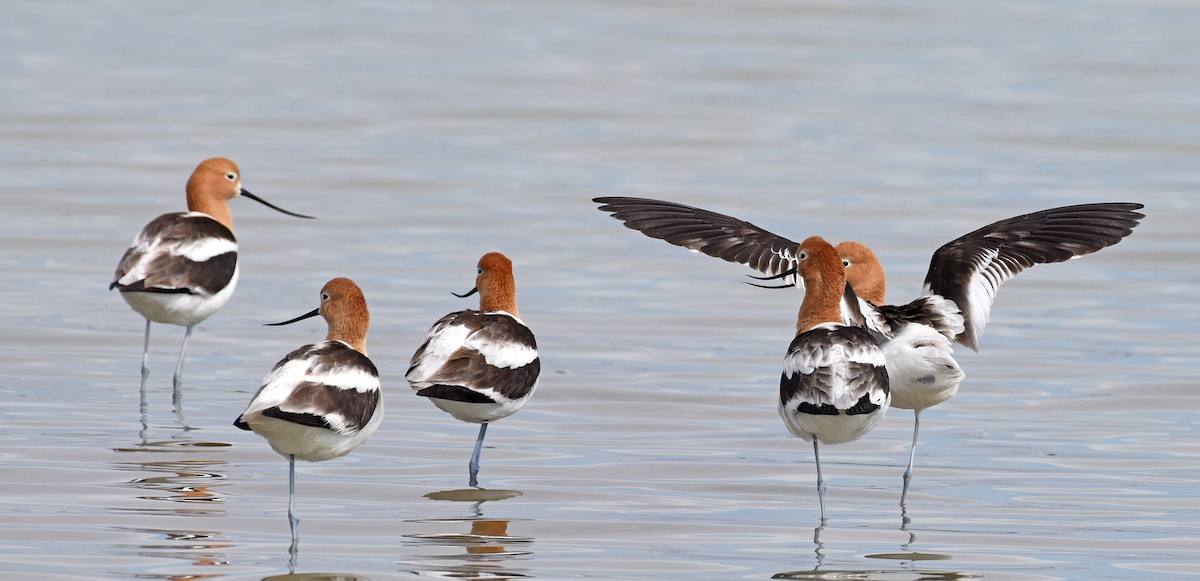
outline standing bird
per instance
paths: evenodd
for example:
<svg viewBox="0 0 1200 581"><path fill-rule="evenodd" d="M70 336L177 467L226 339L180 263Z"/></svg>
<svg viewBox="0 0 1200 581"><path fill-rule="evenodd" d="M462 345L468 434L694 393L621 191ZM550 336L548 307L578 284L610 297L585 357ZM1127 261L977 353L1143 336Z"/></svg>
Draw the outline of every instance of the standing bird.
<svg viewBox="0 0 1200 581"><path fill-rule="evenodd" d="M412 357L406 378L418 395L429 398L436 406L461 421L481 424L469 468L469 485L478 486L479 459L488 424L517 412L534 393L541 368L534 335L519 318L511 260L502 254L492 251L479 259L475 288L464 294L451 293L463 299L479 292L480 310L465 310L448 314L436 322Z"/></svg>
<svg viewBox="0 0 1200 581"><path fill-rule="evenodd" d="M254 200L285 214L303 218L313 218L281 209L252 194L242 187L240 170L232 160L213 157L199 163L186 184L186 197L189 211L164 214L147 224L121 258L109 289L117 288L126 302L146 319L146 323L141 373L143 388L149 372L148 356L151 321L187 327L174 376L174 399L178 412L183 365L190 336L195 326L213 314L230 299L237 282L239 273L236 240L233 233L233 218L227 202L240 195Z"/></svg>
<svg viewBox="0 0 1200 581"><path fill-rule="evenodd" d="M245 410L233 423L237 428L253 431L266 438L273 450L289 460L289 519L294 549L298 540L298 520L295 509L295 460L322 461L347 455L377 430L384 413L378 370L367 356L366 341L370 319L365 299L359 287L348 278L334 278L321 287L319 308L300 316L271 326L285 325L319 315L325 319L329 329L325 341L300 347L278 362L269 373Z"/></svg>
<svg viewBox="0 0 1200 581"><path fill-rule="evenodd" d="M784 359L778 410L789 431L797 437L813 443L822 523L826 520L824 493L826 487L820 467L819 443L836 444L857 440L871 430L885 414L890 402L888 374L883 353L871 333L860 327L843 323L840 305L845 285L845 271L835 248L820 237L812 236L796 248L797 274L805 282L805 292L797 322L797 332Z"/></svg>
<svg viewBox="0 0 1200 581"><path fill-rule="evenodd" d="M872 251L858 242L842 242L836 246L845 268L848 287L842 307L844 321L868 327L886 339L882 346L887 360L893 407L914 410L913 443L903 480L902 505L911 480L921 411L953 397L965 375L953 357L953 341L977 351L978 339L989 319L993 299L1002 283L1033 265L1067 261L1115 244L1130 234L1144 216L1136 211L1144 207L1137 203L1094 203L1054 208L997 221L944 244L932 256L921 297L903 306L885 305L886 281L883 268ZM740 219L677 203L649 199L616 197L595 199L602 210L648 236L728 261L743 264L769 276L800 284L796 277L796 243Z"/></svg>

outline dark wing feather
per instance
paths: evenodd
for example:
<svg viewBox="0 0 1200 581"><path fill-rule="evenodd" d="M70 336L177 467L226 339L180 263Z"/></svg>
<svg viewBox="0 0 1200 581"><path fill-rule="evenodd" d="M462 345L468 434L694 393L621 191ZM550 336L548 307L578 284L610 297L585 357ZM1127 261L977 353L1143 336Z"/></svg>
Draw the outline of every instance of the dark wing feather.
<svg viewBox="0 0 1200 581"><path fill-rule="evenodd" d="M641 232L647 236L731 262L743 264L768 275L776 275L795 267L795 250L798 244L743 220L691 206L671 202L640 198L620 197L599 197L592 201L602 204L598 209L607 212L630 228Z"/></svg>

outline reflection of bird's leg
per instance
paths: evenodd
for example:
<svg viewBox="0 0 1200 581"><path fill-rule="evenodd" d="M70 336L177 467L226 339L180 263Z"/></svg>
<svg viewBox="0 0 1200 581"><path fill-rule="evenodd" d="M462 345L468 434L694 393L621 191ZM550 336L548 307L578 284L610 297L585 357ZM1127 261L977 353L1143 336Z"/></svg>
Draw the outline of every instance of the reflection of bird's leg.
<svg viewBox="0 0 1200 581"><path fill-rule="evenodd" d="M140 389L140 399L139 406L141 425L141 430L139 435L142 441L144 447L147 443L147 439L149 427L149 411L147 397L146 382L145 380L147 376L143 373Z"/></svg>
<svg viewBox="0 0 1200 581"><path fill-rule="evenodd" d="M816 564L813 570L817 570L823 563L824 556L823 551L824 547L822 542L820 539L820 535L825 528L826 524L822 520L822 524L814 529L813 540L815 546Z"/></svg>
<svg viewBox="0 0 1200 581"><path fill-rule="evenodd" d="M825 501L824 494L825 496L826 485L822 475L819 457L819 446L818 441L814 438L813 442L814 454L817 476L817 488L821 512L821 521L823 524L826 520Z"/></svg>
<svg viewBox="0 0 1200 581"><path fill-rule="evenodd" d="M903 475L903 480L902 493L900 501L901 506L904 506L907 492L910 484L917 445L917 441L919 428L919 415L922 409L914 409L914 425L912 443L907 468Z"/></svg>
<svg viewBox="0 0 1200 581"><path fill-rule="evenodd" d="M295 570L298 557L298 538L293 537L293 539L289 547L289 561L288 565L289 575L295 574Z"/></svg>
<svg viewBox="0 0 1200 581"><path fill-rule="evenodd" d="M910 546L916 541L916 535L907 528L911 524L911 520L907 515L906 509L902 504L901 509L901 523L900 530L908 534L908 541L901 545L901 549L906 551L910 550Z"/></svg>
<svg viewBox="0 0 1200 581"><path fill-rule="evenodd" d="M480 468L479 463L480 455L487 428L489 424L485 422L481 424L473 454L469 463L470 478L469 482L470 486L477 486L478 482L477 477Z"/></svg>

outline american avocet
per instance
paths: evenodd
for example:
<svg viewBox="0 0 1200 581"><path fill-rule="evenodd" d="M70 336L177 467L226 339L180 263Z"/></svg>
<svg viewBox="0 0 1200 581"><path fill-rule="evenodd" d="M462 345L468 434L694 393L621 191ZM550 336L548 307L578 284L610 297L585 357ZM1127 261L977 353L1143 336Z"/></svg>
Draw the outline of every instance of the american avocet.
<svg viewBox="0 0 1200 581"><path fill-rule="evenodd" d="M844 242L836 246L842 258L854 305L843 303L845 321L854 321L882 333L892 392L892 407L914 410L913 444L903 480L902 504L911 478L921 411L952 397L965 376L952 355L952 340L977 352L978 339L988 321L995 294L1002 283L1033 265L1066 261L1115 244L1131 232L1143 215L1135 211L1144 206L1136 203L1100 203L1060 207L1022 215L992 223L943 245L933 254L921 297L903 307L885 306L886 280L882 266L872 251L858 242ZM610 212L628 227L658 239L731 262L745 264L772 277L795 281L796 243L737 218L673 202L636 198L596 198L603 211Z"/></svg>
<svg viewBox="0 0 1200 581"><path fill-rule="evenodd" d="M151 322L185 326L186 330L174 376L175 397L177 406L188 340L195 326L213 314L228 301L236 285L239 274L236 240L233 233L233 218L227 202L240 195L250 198L282 213L303 218L313 218L278 208L242 188L240 170L233 161L223 158L211 158L199 163L186 184L186 198L189 211L164 214L147 224L126 251L118 264L110 289L117 288L127 303L146 319L146 323L141 373L143 385L149 372L148 353Z"/></svg>
<svg viewBox="0 0 1200 581"><path fill-rule="evenodd" d="M367 355L366 342L370 318L363 292L354 282L346 278L333 278L321 288L319 308L300 316L271 326L285 325L318 315L324 318L328 326L326 341L300 347L278 362L269 373L245 410L233 423L237 428L253 431L266 438L273 450L289 460L289 498L288 513L294 548L298 537L298 520L295 509L295 460L322 461L346 455L373 434L381 422L384 410L378 371Z"/></svg>
<svg viewBox="0 0 1200 581"><path fill-rule="evenodd" d="M432 326L423 342L412 357L406 378L418 395L429 398L436 406L462 421L481 424L472 457L469 463L469 485L477 487L480 455L488 424L517 412L535 392L541 365L534 336L519 317L516 300L516 290L511 261L502 254L492 251L479 259L475 287L460 298L479 292L479 310L463 310L446 315Z"/></svg>
<svg viewBox="0 0 1200 581"><path fill-rule="evenodd" d="M886 412L890 400L888 375L884 355L875 338L866 329L843 323L840 305L845 285L845 271L835 248L820 237L812 236L796 247L797 275L805 282L805 292L797 322L797 334L789 346L781 375L778 411L791 434L813 443L822 522L826 518L824 494L826 488L819 462L819 443L836 444L857 440L872 429Z"/></svg>

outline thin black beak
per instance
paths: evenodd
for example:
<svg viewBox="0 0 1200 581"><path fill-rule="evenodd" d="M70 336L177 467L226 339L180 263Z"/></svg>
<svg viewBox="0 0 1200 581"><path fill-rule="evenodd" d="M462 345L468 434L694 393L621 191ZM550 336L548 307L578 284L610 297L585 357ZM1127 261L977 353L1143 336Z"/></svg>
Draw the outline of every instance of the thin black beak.
<svg viewBox="0 0 1200 581"><path fill-rule="evenodd" d="M262 326L279 326L286 325L316 316L320 314L320 309L318 308L312 311L287 321L276 323L265 324Z"/></svg>
<svg viewBox="0 0 1200 581"><path fill-rule="evenodd" d="M763 285L750 282L743 281L744 283L755 287L767 289L782 289L793 288L796 286L791 284L775 285Z"/></svg>
<svg viewBox="0 0 1200 581"><path fill-rule="evenodd" d="M762 277L751 275L745 275L751 278L765 281L770 280L775 280L785 278L785 277L795 275L798 271L794 268L793 268L775 275Z"/></svg>
<svg viewBox="0 0 1200 581"><path fill-rule="evenodd" d="M471 296L478 291L478 287L476 287L471 289L471 290L464 294L460 294L451 292L454 296L461 298L466 298Z"/></svg>
<svg viewBox="0 0 1200 581"><path fill-rule="evenodd" d="M797 272L796 268L791 268L776 275L763 277L751 275L746 275L750 278L766 281L782 279L791 276L795 276ZM746 284L760 288L773 289L778 289L791 288L797 286L794 284L772 285L762 285L754 283L746 282Z"/></svg>
<svg viewBox="0 0 1200 581"><path fill-rule="evenodd" d="M241 195L256 201L266 206L282 213L296 217L310 219L315 219L314 217L285 210L268 202L246 190L244 188L240 190Z"/></svg>

